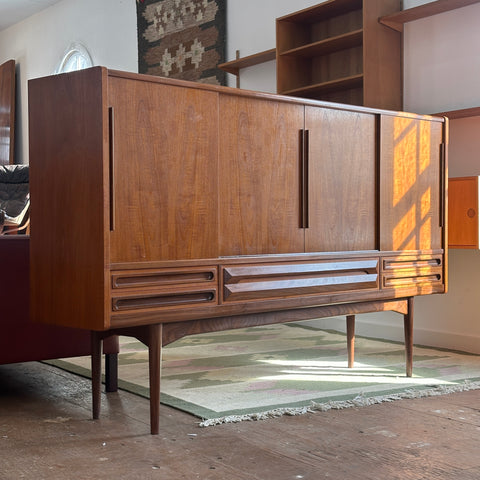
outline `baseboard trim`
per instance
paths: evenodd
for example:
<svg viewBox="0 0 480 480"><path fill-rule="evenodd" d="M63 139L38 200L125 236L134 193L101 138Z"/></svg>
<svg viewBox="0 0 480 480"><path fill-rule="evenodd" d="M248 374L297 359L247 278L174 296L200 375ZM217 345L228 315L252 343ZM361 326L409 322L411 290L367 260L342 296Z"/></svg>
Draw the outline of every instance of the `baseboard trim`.
<svg viewBox="0 0 480 480"><path fill-rule="evenodd" d="M460 351L469 353L480 354L480 337L421 328L414 325L414 344ZM391 323L381 322L369 319L367 315L357 316L355 329L357 335L388 340L403 342L404 340L403 322L400 316L396 316L401 321L395 321ZM320 328L331 329L345 333L346 325L345 317L333 317L326 319L315 320Z"/></svg>

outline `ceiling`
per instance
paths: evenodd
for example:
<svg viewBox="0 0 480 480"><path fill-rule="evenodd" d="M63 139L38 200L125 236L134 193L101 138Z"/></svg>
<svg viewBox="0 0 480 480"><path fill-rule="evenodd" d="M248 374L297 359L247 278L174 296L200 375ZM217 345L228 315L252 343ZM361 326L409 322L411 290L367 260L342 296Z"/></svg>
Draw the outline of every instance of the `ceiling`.
<svg viewBox="0 0 480 480"><path fill-rule="evenodd" d="M0 31L54 4L59 2L61 0L0 0Z"/></svg>

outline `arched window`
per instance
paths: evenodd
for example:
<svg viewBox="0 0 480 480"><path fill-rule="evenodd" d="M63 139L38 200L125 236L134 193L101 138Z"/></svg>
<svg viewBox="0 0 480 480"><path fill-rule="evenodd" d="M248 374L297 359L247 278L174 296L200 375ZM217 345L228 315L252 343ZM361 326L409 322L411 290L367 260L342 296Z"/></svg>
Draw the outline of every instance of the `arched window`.
<svg viewBox="0 0 480 480"><path fill-rule="evenodd" d="M93 62L90 55L88 51L82 44L73 43L67 50L60 62L55 72L56 73L62 73L74 71L84 69L93 66Z"/></svg>

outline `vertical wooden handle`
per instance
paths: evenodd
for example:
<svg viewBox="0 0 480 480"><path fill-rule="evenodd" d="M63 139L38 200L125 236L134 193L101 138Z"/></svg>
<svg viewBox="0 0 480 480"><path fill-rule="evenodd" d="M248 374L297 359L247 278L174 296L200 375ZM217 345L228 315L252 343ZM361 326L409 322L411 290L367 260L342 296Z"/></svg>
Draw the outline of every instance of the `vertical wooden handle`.
<svg viewBox="0 0 480 480"><path fill-rule="evenodd" d="M109 171L109 179L110 201L110 231L114 231L115 227L115 178L114 145L114 112L113 107L109 107Z"/></svg>
<svg viewBox="0 0 480 480"><path fill-rule="evenodd" d="M300 228L309 228L309 216L308 193L308 178L309 156L309 131L302 129L300 132L300 156L301 160L300 183L301 184L300 191Z"/></svg>
<svg viewBox="0 0 480 480"><path fill-rule="evenodd" d="M439 225L442 229L445 225L445 221L446 209L445 203L446 175L446 147L445 143L440 143L440 160L439 158L440 166L439 164L440 171L440 194Z"/></svg>
<svg viewBox="0 0 480 480"><path fill-rule="evenodd" d="M304 213L305 217L304 222L305 228L309 228L309 130L305 130L304 145L304 206Z"/></svg>

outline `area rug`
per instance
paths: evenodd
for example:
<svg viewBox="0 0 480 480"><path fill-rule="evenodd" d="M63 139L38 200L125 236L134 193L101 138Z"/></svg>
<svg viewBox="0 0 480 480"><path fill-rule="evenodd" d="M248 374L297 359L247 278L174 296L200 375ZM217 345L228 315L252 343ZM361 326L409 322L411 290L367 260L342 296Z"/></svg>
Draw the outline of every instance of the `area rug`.
<svg viewBox="0 0 480 480"><path fill-rule="evenodd" d="M153 75L220 85L226 85L226 73L216 67L225 61L225 50L226 0L137 0L137 17L139 72Z"/></svg>
<svg viewBox="0 0 480 480"><path fill-rule="evenodd" d="M410 378L405 377L405 357L403 343L356 337L355 364L353 369L347 368L346 338L343 333L321 330L321 320L284 324L197 335L183 338L163 349L161 392L161 402L203 418L202 427L225 422L269 418L284 414L299 414L313 411L369 405L375 403L480 388L480 356L458 352L415 346L414 351L414 375ZM148 398L148 356L146 348L134 339L121 336L121 352L119 356L119 387ZM80 357L72 359L50 361L54 365L89 377L90 357Z"/></svg>

